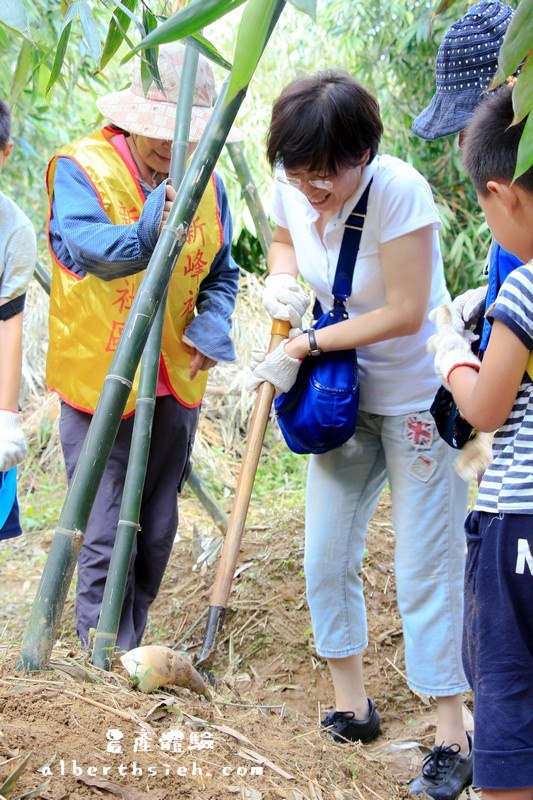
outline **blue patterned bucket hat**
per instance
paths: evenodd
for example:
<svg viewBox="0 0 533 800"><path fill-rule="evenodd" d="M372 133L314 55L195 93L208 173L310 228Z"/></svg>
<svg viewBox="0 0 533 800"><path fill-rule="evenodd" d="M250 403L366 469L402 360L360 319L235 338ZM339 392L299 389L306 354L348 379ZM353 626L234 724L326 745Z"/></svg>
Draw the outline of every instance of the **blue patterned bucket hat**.
<svg viewBox="0 0 533 800"><path fill-rule="evenodd" d="M412 131L422 139L432 140L461 131L466 127L483 91L490 83L496 71L499 51L506 31L514 12L511 7L503 3L482 1L471 7L464 16L451 25L439 47L436 62L436 91L430 103L413 122Z"/></svg>

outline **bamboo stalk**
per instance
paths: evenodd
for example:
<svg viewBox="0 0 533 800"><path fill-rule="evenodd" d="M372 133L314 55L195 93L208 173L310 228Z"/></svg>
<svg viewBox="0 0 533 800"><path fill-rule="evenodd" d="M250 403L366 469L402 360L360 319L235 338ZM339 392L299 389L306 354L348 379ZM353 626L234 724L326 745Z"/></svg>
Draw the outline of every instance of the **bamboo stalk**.
<svg viewBox="0 0 533 800"><path fill-rule="evenodd" d="M33 274L35 278L40 285L49 296L50 292L51 279L49 274L45 267L38 261L36 261Z"/></svg>
<svg viewBox="0 0 533 800"><path fill-rule="evenodd" d="M219 529L224 533L227 529L227 525L228 517L205 487L205 484L192 468L186 481L204 507L208 512ZM49 274L45 267L37 260L34 270L34 277L49 296L51 279ZM174 161L174 159L171 163L171 171Z"/></svg>
<svg viewBox="0 0 533 800"><path fill-rule="evenodd" d="M151 435L156 399L156 392L167 292L165 291L149 334L141 362L140 379L132 437L116 536L104 589L101 611L93 644L92 664L110 671L119 628L129 570L136 537L140 528L140 517L143 491L150 449ZM176 118L169 177L175 188L179 186L185 172L188 151L191 114L198 63L198 52L188 44L185 49L179 97L176 109Z"/></svg>
<svg viewBox="0 0 533 800"><path fill-rule="evenodd" d="M247 86L242 87L228 100L229 78L223 86L218 100L203 137L192 157L169 216L156 245L148 268L134 300L111 364L73 476L31 610L21 649L19 664L25 670L41 670L48 663L88 519L124 410L149 332L162 297L168 286L174 265L186 240L189 227L247 90ZM285 0L278 0L272 12L271 31L285 4Z"/></svg>
<svg viewBox="0 0 533 800"><path fill-rule="evenodd" d="M257 236L264 255L266 257L272 241L272 233L268 219L260 199L242 148L240 144L227 142L226 147L230 156L233 166L240 183L242 193L255 225Z"/></svg>

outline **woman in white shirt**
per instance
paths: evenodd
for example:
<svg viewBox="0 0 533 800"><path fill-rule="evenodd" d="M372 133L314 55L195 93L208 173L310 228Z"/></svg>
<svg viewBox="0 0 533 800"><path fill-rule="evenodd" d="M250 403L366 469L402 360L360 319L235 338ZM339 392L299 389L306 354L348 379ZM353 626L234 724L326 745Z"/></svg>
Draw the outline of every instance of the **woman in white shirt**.
<svg viewBox="0 0 533 800"><path fill-rule="evenodd" d="M286 392L296 379L301 361L313 350L328 351L357 348L360 383L359 415L355 435L343 446L322 455L311 455L307 480L305 570L316 649L327 660L334 687L336 708L321 722L335 741L371 741L380 733L380 717L365 688L361 658L368 642L361 570L367 526L386 483L390 484L396 540L395 568L398 603L403 620L407 680L413 690L436 697L437 709L435 747L409 789L445 800L453 800L472 779L471 742L462 720L462 692L468 688L461 663L464 549L463 525L466 512L467 486L453 470L454 452L438 436L429 408L439 384L424 345L435 329L427 318L428 310L448 300L438 239L440 222L428 183L414 168L397 158L376 154L383 131L377 101L345 72L329 71L291 81L274 104L267 145L267 158L277 172L272 214L275 224L263 301L271 316L299 326L308 301L297 279L299 275L308 283L325 311L332 306L332 286L346 219L372 179L346 321L287 340L256 367L248 384L251 389L266 380Z"/></svg>

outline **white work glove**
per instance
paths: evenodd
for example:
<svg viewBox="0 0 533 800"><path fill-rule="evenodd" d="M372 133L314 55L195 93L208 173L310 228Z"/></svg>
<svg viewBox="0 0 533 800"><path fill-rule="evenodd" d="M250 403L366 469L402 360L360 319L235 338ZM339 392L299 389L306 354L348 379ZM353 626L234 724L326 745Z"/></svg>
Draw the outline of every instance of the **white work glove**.
<svg viewBox="0 0 533 800"><path fill-rule="evenodd" d="M302 328L302 318L310 303L310 297L302 288L293 276L287 273L278 273L266 276L265 285L262 295L262 301L263 305L272 318L290 322L292 328Z"/></svg>
<svg viewBox="0 0 533 800"><path fill-rule="evenodd" d="M445 388L452 391L448 381L449 374L455 367L465 365L479 368L481 363L471 350L471 341L476 338L469 330L458 333L451 320L452 313L450 306L442 305L430 312L429 319L437 325L437 332L429 338L426 344L427 351L435 356L435 371Z"/></svg>
<svg viewBox="0 0 533 800"><path fill-rule="evenodd" d="M24 435L19 423L19 413L14 411L4 410L0 410L0 471L7 471L23 461L26 455L27 451Z"/></svg>
<svg viewBox="0 0 533 800"><path fill-rule="evenodd" d="M476 325L484 309L487 291L487 285L468 290L454 299L451 306L452 322L452 327L459 333Z"/></svg>
<svg viewBox="0 0 533 800"><path fill-rule="evenodd" d="M276 388L276 396L283 392L287 392L294 384L301 364L300 360L291 357L285 353L285 341L269 354L265 354L258 351L252 351L252 372L247 379L245 385L246 390L250 392L254 391L265 381L270 383Z"/></svg>
<svg viewBox="0 0 533 800"><path fill-rule="evenodd" d="M251 349L251 357L248 365L251 371L255 370L256 367L264 361L266 354L264 350ZM288 335L287 339L290 340L302 334L304 332L299 328L291 328Z"/></svg>

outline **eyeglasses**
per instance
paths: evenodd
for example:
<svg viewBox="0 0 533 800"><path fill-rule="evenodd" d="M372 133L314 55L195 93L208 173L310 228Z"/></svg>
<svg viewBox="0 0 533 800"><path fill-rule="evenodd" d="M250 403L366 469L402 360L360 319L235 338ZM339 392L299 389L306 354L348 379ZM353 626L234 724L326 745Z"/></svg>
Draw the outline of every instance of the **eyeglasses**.
<svg viewBox="0 0 533 800"><path fill-rule="evenodd" d="M334 184L331 180L323 179L317 179L305 180L294 178L290 178L283 174L277 174L276 178L279 182L290 186L297 189L301 189L303 183L305 183L314 188L328 191L332 189Z"/></svg>

